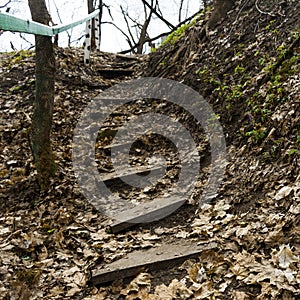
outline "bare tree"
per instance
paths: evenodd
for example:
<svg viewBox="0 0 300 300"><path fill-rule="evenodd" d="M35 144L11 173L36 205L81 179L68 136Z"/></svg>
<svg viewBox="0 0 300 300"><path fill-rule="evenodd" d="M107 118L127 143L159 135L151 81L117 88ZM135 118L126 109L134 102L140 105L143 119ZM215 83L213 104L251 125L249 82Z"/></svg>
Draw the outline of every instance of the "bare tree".
<svg viewBox="0 0 300 300"><path fill-rule="evenodd" d="M144 11L144 23L142 24L137 20L132 18L126 10L121 6L121 10L125 21L127 26L127 29L129 33L130 38L128 41L128 37L127 35L127 40L130 46L135 45L136 45L135 49L132 51L138 54L142 54L143 53L143 49L146 39L148 36L147 30L151 20L152 16L152 11L147 9L146 5L143 5ZM135 38L135 33L134 35L131 28L135 28L137 33L136 35L138 39L136 42ZM133 24L133 26L131 27L128 20L130 20ZM152 0L150 5L153 5L154 0Z"/></svg>
<svg viewBox="0 0 300 300"><path fill-rule="evenodd" d="M133 34L131 30L130 23L128 22L128 18L129 19L135 24L137 21L131 18L130 17L128 13L126 11L126 16L125 21L127 22L127 26L129 33L129 35L120 28L114 24L109 22L109 24L113 25L114 26L119 30L120 30L125 37L130 47L128 50L121 51L120 53L125 54L129 53L131 52L136 53L139 45L139 42L135 42L134 34ZM142 40L144 44L148 43L151 44L155 41L162 37L166 36L170 34L174 31L178 29L178 28L194 19L199 13L200 12L200 8L199 6L199 11L196 12L192 15L174 26L172 24L172 29L166 32L163 32L154 37L150 37L147 33L146 37ZM156 14L159 14L159 6L157 6L156 10ZM139 24L140 28L143 25ZM162 15L161 13L162 20L163 19L164 19ZM122 11L123 15L124 17L124 11L123 13Z"/></svg>
<svg viewBox="0 0 300 300"><path fill-rule="evenodd" d="M153 15L160 16L159 18L168 26L174 28L174 26L164 18L160 12L158 0L153 0L149 3L146 1L142 0L143 7L144 13L144 20L142 23L138 20L131 17L127 9L122 6L120 6L123 17L127 26L128 34L124 33L124 31L119 29L126 37L128 43L133 53L142 54L143 52L144 45L148 42L149 38L148 29L151 21L153 17ZM133 29L135 29L137 33L133 33Z"/></svg>
<svg viewBox="0 0 300 300"><path fill-rule="evenodd" d="M145 3L144 6L144 12L145 20L144 24L140 27L140 33L138 42L137 51L138 54L142 54L144 45L147 37L149 36L147 32L152 16L153 10L150 10L149 14L148 15L147 9ZM154 0L151 0L151 7L154 7L154 8L158 7L158 0L156 0L155 7L154 5Z"/></svg>
<svg viewBox="0 0 300 300"><path fill-rule="evenodd" d="M95 22L96 21L92 20L92 27L91 34L92 32L91 39L91 50L95 49L96 47L95 27ZM95 11L97 3L97 0L87 0L88 12L89 14Z"/></svg>
<svg viewBox="0 0 300 300"><path fill-rule="evenodd" d="M159 8L158 3L158 1L156 1L155 6L153 6L153 2L152 0L150 5L146 0L141 0L144 5L149 8L152 13L154 14L162 21L171 29L173 29L176 27L167 20L163 17L161 13L159 13L158 8Z"/></svg>
<svg viewBox="0 0 300 300"><path fill-rule="evenodd" d="M39 184L42 189L46 188L49 183L51 178L55 175L55 163L50 140L52 123L54 99L55 63L55 56L51 37L36 35L35 38L36 58L36 67L35 71L36 81L36 90L34 106L34 112L32 122L30 137L32 150L35 164L37 171ZM33 21L41 23L45 25L49 25L51 19L46 6L45 0L29 0L29 5Z"/></svg>

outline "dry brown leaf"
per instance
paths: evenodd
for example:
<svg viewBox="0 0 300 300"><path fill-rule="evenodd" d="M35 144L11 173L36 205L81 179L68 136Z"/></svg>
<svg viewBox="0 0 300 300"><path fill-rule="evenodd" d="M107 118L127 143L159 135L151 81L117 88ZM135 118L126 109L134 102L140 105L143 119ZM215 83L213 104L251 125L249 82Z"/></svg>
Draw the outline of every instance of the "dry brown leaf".
<svg viewBox="0 0 300 300"><path fill-rule="evenodd" d="M236 300L249 300L251 299L249 295L247 293L239 291L233 291L233 299Z"/></svg>
<svg viewBox="0 0 300 300"><path fill-rule="evenodd" d="M275 254L274 254L276 258L277 263L280 268L286 269L290 267L292 263L297 262L299 262L299 257L295 256L292 251L289 245L281 245L279 248L279 252Z"/></svg>
<svg viewBox="0 0 300 300"><path fill-rule="evenodd" d="M166 285L162 284L163 285L158 285L155 289L155 291L154 296L158 298L155 299L162 300L172 300L173 298L172 292L170 290Z"/></svg>

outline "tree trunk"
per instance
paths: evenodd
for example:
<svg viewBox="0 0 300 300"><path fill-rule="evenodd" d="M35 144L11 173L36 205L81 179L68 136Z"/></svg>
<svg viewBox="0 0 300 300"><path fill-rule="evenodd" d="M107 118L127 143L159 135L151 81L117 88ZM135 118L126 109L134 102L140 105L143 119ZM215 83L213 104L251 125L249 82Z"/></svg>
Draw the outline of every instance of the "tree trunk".
<svg viewBox="0 0 300 300"><path fill-rule="evenodd" d="M214 29L219 22L225 18L227 14L234 6L234 0L214 0L214 9L207 23L207 30L209 31Z"/></svg>
<svg viewBox="0 0 300 300"><path fill-rule="evenodd" d="M35 36L36 44L36 67L35 71L36 81L36 91L31 131L31 147L33 154L35 165L37 170L40 187L43 189L49 184L50 180L55 174L55 163L50 140L52 123L54 99L55 69L55 56L51 37L37 35ZM29 0L29 5L33 20L40 23L47 25L51 19L46 7L45 0Z"/></svg>
<svg viewBox="0 0 300 300"><path fill-rule="evenodd" d="M151 20L152 16L152 11L149 12L149 16L147 16L147 9L145 5L144 4L145 17L145 21L141 28L140 36L139 38L137 50L137 54L141 54L143 53L143 49L147 36L147 30ZM151 1L151 5L153 8L153 0Z"/></svg>
<svg viewBox="0 0 300 300"><path fill-rule="evenodd" d="M91 21L92 28L91 29L91 50L95 50L96 46L95 35L95 22L93 18ZM87 0L88 10L88 12L89 14L95 11L94 2L94 0Z"/></svg>

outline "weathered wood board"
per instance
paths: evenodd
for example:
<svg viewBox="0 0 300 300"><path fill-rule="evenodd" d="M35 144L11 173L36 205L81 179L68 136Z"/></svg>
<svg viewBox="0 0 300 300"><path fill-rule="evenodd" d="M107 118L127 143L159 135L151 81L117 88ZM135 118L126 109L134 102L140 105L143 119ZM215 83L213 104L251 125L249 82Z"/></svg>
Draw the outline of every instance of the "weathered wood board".
<svg viewBox="0 0 300 300"><path fill-rule="evenodd" d="M101 177L104 182L116 180L114 179L125 179L126 177L129 178L134 175L141 175L141 181L143 178L143 174L145 174L146 175L149 171L154 176L158 175L163 169L164 168L159 166L157 167L152 167L152 168L148 166L135 166L131 169L133 169L134 172L132 172L132 170L124 170L120 173L119 177L115 172L113 172L106 174L101 174Z"/></svg>
<svg viewBox="0 0 300 300"><path fill-rule="evenodd" d="M143 58L143 56L133 55L128 55L122 54L118 53L120 54L116 54L116 57L126 61L131 60L135 61L142 60Z"/></svg>
<svg viewBox="0 0 300 300"><path fill-rule="evenodd" d="M129 76L133 74L134 72L134 70L132 69L101 69L97 71L99 72L98 73L105 78L107 78L109 79L118 77L123 76Z"/></svg>
<svg viewBox="0 0 300 300"><path fill-rule="evenodd" d="M110 233L117 233L129 228L137 224L142 223L146 223L156 221L161 219L176 211L180 207L187 201L179 197L174 196L170 197L166 196L167 197L161 197L153 201L147 203L143 203L133 208L127 210L119 214L114 217L115 221L110 227ZM141 166L139 167L135 167L132 173L129 172L129 170L124 170L119 176L114 172L106 174L101 174L102 179L108 186L115 184L116 180L128 179L134 175L145 175L151 171L150 178L147 178L147 181L149 181L149 185L151 185L151 180L155 179L161 175L166 168L160 166L156 167L149 168L148 166ZM138 180L145 182L145 177L141 176L140 177L131 179L135 182Z"/></svg>
<svg viewBox="0 0 300 300"><path fill-rule="evenodd" d="M160 246L146 250L135 251L129 254L124 258L116 261L101 268L96 269L92 273L92 283L96 285L116 280L134 276L138 274L142 271L153 271L171 268L181 263L190 258L197 258L203 251L217 248L217 243L212 243L201 245L194 244L191 242L180 242L180 243L164 244Z"/></svg>
<svg viewBox="0 0 300 300"><path fill-rule="evenodd" d="M134 208L121 213L115 217L115 222L109 226L110 228L110 232L115 234L134 226L138 224L145 223L153 222L161 219L173 213L185 203L186 203L186 199L183 199L179 197L171 197L164 199L158 199L154 201L150 202L146 204L142 204Z"/></svg>

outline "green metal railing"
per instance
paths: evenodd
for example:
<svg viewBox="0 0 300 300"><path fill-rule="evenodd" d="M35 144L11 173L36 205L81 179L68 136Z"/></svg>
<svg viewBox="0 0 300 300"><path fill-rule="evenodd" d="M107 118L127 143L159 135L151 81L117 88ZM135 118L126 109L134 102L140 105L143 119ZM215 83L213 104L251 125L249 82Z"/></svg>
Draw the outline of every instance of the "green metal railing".
<svg viewBox="0 0 300 300"><path fill-rule="evenodd" d="M78 21L76 21L66 25L61 25L50 27L30 20L26 20L4 13L0 13L0 29L10 31L20 32L38 35L53 36L57 34L77 26L99 15L100 10L98 9L86 17Z"/></svg>

